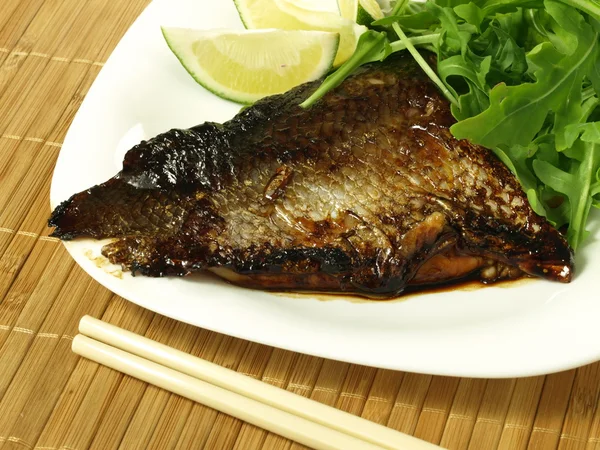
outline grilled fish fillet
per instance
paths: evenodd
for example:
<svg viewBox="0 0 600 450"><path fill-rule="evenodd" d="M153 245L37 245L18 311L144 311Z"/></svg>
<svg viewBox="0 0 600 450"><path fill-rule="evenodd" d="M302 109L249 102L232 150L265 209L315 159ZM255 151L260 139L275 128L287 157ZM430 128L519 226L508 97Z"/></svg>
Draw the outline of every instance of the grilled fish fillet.
<svg viewBox="0 0 600 450"><path fill-rule="evenodd" d="M562 235L532 210L516 178L489 150L453 138L448 128L453 122L448 103L409 57L394 57L382 63L365 66L308 110L297 106L315 90L319 82L305 84L281 95L265 98L224 124L205 123L189 129L174 129L135 146L126 154L121 172L107 182L76 194L56 208L49 221L54 236L67 240L81 236L116 239L101 250L108 259L136 273L151 276L182 275L207 268L236 283L253 288L345 292L376 298L395 297L410 286L426 286L471 276L489 282L525 274L569 283L573 272L572 252Z"/></svg>

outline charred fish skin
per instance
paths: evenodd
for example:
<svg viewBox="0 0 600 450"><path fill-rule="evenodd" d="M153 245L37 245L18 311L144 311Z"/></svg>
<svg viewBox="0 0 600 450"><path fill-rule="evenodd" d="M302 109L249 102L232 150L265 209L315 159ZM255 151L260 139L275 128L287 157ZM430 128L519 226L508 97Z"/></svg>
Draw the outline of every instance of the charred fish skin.
<svg viewBox="0 0 600 450"><path fill-rule="evenodd" d="M192 271L210 269L236 283L260 289L341 291L377 298L395 297L408 286L450 281L475 274L485 281L526 274L563 282L572 280L573 254L563 236L533 212L515 176L488 150L453 138L448 127L454 122L447 103L410 57L392 57L382 63L365 66L309 109L297 106L317 88L319 82L308 83L283 94L261 100L224 124L206 123L187 130L171 130L132 148L125 157L122 171L107 182L75 195L55 209L49 221L57 238L72 239L81 236L117 239L102 250L111 261L140 274L152 276L185 275Z"/></svg>

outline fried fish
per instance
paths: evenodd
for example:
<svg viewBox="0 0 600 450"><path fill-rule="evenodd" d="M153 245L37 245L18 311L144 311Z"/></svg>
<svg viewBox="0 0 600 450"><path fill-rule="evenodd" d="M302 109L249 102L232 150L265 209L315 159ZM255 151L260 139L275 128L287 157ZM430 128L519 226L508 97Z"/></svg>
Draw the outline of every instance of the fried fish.
<svg viewBox="0 0 600 450"><path fill-rule="evenodd" d="M201 270L211 270L237 284L260 289L344 292L375 298L395 297L411 286L426 286L472 277L488 282L527 275L569 283L573 272L573 255L564 237L543 218L534 213L516 177L488 150L454 138L448 129L453 122L448 103L410 57L392 57L384 62L363 67L307 110L298 105L317 88L319 82L307 83L286 93L261 100L224 124L205 123L189 129L174 129L135 146L125 155L122 171L109 180L71 197L56 208L48 223L55 228L53 235L66 240L81 236L115 239L101 250L110 261L134 272L149 276L182 275Z"/></svg>

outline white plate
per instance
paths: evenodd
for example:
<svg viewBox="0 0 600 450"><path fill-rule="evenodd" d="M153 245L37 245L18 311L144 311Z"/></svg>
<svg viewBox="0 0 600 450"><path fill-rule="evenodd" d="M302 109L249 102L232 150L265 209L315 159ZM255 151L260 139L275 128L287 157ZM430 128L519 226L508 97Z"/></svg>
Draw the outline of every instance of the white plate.
<svg viewBox="0 0 600 450"><path fill-rule="evenodd" d="M354 302L342 299L323 301L316 298L278 295L235 287L210 277L169 278L155 279L125 275L119 279L89 259L89 250L98 255L100 243L87 240L66 243L67 248L78 263L101 284L133 302L169 317L230 335L295 351L372 366L434 374L483 377L526 376L562 370L600 359L600 300L598 276L600 272L600 234L596 215L594 236L578 254L576 280L568 286L539 280L519 283L509 287L490 287L468 291L455 291L412 296L402 301L380 302ZM204 28L224 27L241 28L232 0L154 0L133 25L112 55L89 92L70 129L57 163L52 186L51 201L54 206L74 193L110 178L121 168L122 156L133 144L174 127L189 127L205 121L226 121L238 111L239 106L219 99L195 84L164 44L159 25Z"/></svg>

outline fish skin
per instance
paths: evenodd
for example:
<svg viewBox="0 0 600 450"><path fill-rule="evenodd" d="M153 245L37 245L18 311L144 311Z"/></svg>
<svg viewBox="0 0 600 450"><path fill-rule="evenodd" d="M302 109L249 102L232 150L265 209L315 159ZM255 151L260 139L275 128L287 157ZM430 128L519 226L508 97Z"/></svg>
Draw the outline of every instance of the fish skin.
<svg viewBox="0 0 600 450"><path fill-rule="evenodd" d="M187 130L174 129L137 145L126 154L121 172L107 182L76 194L56 208L48 223L56 228L52 235L67 240L82 236L117 239L102 249L109 260L135 272L150 276L181 275L208 268L238 284L263 289L349 292L375 298L396 297L410 285L426 285L472 276L487 282L526 274L563 282L572 281L573 254L563 236L533 211L515 176L488 150L454 138L448 129L454 121L447 103L410 57L391 57L384 62L363 67L307 110L297 106L317 88L319 82L307 83L284 94L265 98L224 124L206 123Z"/></svg>

